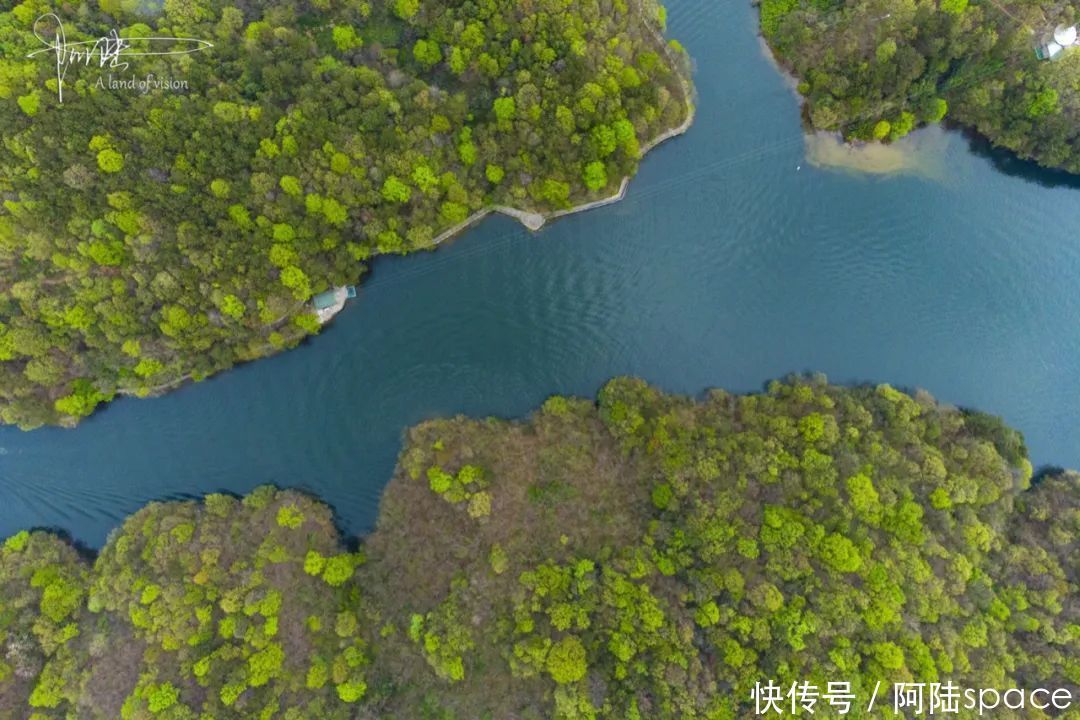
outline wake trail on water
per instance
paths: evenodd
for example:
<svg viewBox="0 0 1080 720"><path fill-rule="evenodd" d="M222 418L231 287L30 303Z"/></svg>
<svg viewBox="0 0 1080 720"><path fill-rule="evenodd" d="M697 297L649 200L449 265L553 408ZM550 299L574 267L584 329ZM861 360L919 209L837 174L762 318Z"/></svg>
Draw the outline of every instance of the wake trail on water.
<svg viewBox="0 0 1080 720"><path fill-rule="evenodd" d="M801 133L799 135L759 146L748 151L700 165L695 169L651 183L635 191L632 181L630 191L624 199L610 207L615 208L636 206L663 193L707 177L719 179L734 168L803 144L804 139ZM362 285L361 290L367 292L428 275L439 270L446 264L489 254L527 236L525 229L519 227L455 252L452 257L448 255L432 257L421 266L405 269L391 276L375 277Z"/></svg>

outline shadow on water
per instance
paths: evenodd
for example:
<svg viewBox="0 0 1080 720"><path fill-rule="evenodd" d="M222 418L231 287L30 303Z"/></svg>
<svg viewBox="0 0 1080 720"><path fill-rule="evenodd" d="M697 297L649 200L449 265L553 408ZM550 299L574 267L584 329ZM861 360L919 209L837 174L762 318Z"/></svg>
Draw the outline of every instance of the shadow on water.
<svg viewBox="0 0 1080 720"><path fill-rule="evenodd" d="M1032 161L1021 158L1012 151L995 146L987 139L970 128L955 126L949 128L963 133L972 155L989 160L997 171L1009 176L1018 178L1048 188L1063 188L1080 189L1080 175L1076 175L1060 170L1045 168Z"/></svg>
<svg viewBox="0 0 1080 720"><path fill-rule="evenodd" d="M93 563L97 558L99 553L99 549L79 539L74 537L68 529L62 527L51 525L39 525L25 529L30 533L46 533L54 536L61 542L71 547L81 559L89 563Z"/></svg>
<svg viewBox="0 0 1080 720"><path fill-rule="evenodd" d="M1054 465L1044 465L1036 469L1031 480L1031 487L1035 487L1045 480L1053 478L1064 474L1067 472L1065 468Z"/></svg>

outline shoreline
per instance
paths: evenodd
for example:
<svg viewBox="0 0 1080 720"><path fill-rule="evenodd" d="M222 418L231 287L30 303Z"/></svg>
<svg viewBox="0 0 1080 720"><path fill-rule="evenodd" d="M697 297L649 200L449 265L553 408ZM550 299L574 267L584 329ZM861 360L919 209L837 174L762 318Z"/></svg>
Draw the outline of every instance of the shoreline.
<svg viewBox="0 0 1080 720"><path fill-rule="evenodd" d="M622 178L618 190L612 195L572 206L564 209L541 212L524 210L503 205L494 205L480 209L458 224L445 230L434 238L428 249L434 249L472 227L493 213L501 214L517 220L526 228L533 232L540 231L549 221L617 203L623 199L633 176L627 175ZM693 124L696 114L696 108L692 101L690 84L685 78L681 78L682 82L687 114L685 119L680 125L665 131L642 146L637 160L643 160L647 154L666 141L685 134ZM380 253L373 253L372 258L377 257Z"/></svg>
<svg viewBox="0 0 1080 720"><path fill-rule="evenodd" d="M757 36L764 58L770 63L797 100L800 120L803 132L806 161L816 164L812 156L814 142L831 139L845 151L850 153L871 152L876 148L894 148L899 155L911 156L910 150L895 147L900 143L918 133L937 127L947 134L958 133L984 143L991 151L1005 153L1011 160L1029 164L1039 171L1063 174L1065 178L1078 179L1080 174L1058 166L1042 164L1037 158L1020 152L996 141L979 130L975 125L955 118L950 115L936 122L919 122L906 136L890 142L846 138L842 131L816 128L808 117L809 100L799 92L798 85L804 81L794 71L791 64L778 55L761 31L759 20ZM833 164L825 163L824 167L835 167L869 175L880 175L895 172L910 172L913 168L905 167L884 171L860 167L858 163L845 163Z"/></svg>
<svg viewBox="0 0 1080 720"><path fill-rule="evenodd" d="M478 210L464 220L440 233L424 250L433 251L445 242L455 238L493 213L501 214L517 220L528 230L536 232L543 228L549 221L617 203L624 199L633 176L627 175L621 179L618 190L614 194L562 209L542 212L524 210L503 205L493 205ZM693 100L693 86L690 80L690 69L683 70L682 59L674 54L662 32L647 22L647 27L660 48L671 64L678 78L686 115L682 123L664 131L641 146L638 156L639 163L650 152L663 143L686 133L692 126L696 117L696 106ZM194 378L189 374L151 387L138 389L117 387L113 390L117 396L140 398L160 397L181 387ZM269 352L233 364L210 374L216 375L243 364L270 357L290 348L274 348L264 346ZM344 309L344 305L319 323L326 327L340 311ZM368 264L383 253L374 252L367 260Z"/></svg>
<svg viewBox="0 0 1080 720"><path fill-rule="evenodd" d="M434 249L444 242L455 237L493 213L498 213L515 219L533 233L542 229L548 221L617 203L623 199L633 176L627 175L622 178L619 188L613 195L582 203L564 209L542 212L523 210L503 205L488 206L477 211L461 222L437 235L427 249ZM697 108L693 100L693 87L690 81L690 69L682 70L682 59L689 59L684 50L684 58L674 55L662 30L654 26L652 22L642 18L643 23L677 75L686 112L686 116L681 124L664 131L641 146L638 156L639 163L651 151L666 141L685 134L694 123ZM377 257L380 253L374 253L371 257Z"/></svg>
<svg viewBox="0 0 1080 720"><path fill-rule="evenodd" d="M612 195L583 203L568 208L545 212L528 211L501 205L490 206L477 211L461 222L439 234L425 250L433 251L443 243L457 237L493 213L501 214L517 220L530 231L536 232L543 228L549 221L617 203L624 199L633 176L627 175L622 178L618 190ZM687 77L680 77L687 113L686 117L681 124L665 131L642 146L639 153L639 161L662 143L685 134L693 124L696 116L696 107L692 100L692 87ZM193 378L189 375L169 381L147 389L115 388L116 395L143 399L163 396L186 384ZM268 353L239 362L210 374L215 375L246 363L272 356L289 348L276 348ZM344 307L343 306L320 323L325 328ZM368 262L382 254L375 252Z"/></svg>
<svg viewBox="0 0 1080 720"><path fill-rule="evenodd" d="M916 135L929 130L934 125L925 124L916 128L906 137L889 143L849 140L839 131L815 128L807 119L808 100L797 89L802 81L786 63L778 56L760 30L757 36L762 55L778 74L797 102L803 139L804 161L818 168L846 171L860 175L881 176L908 173L918 174L931 179L939 179L935 173L929 172L920 166L917 149L909 147Z"/></svg>

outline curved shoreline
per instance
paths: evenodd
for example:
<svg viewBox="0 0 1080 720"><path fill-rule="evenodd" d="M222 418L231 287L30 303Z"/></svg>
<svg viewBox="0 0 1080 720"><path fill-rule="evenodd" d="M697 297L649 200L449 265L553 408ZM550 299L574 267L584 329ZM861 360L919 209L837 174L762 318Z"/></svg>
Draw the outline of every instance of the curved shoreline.
<svg viewBox="0 0 1080 720"><path fill-rule="evenodd" d="M848 139L841 130L824 129L814 126L809 117L810 102L797 88L805 79L796 74L792 64L777 53L761 30L759 14L757 37L764 56L777 72L796 98L804 137L808 139L815 135L833 137L841 144L855 151L864 148L893 146L897 141L886 142L875 140ZM1060 173L1073 178L1080 178L1080 172L1075 172L1061 166L1045 164L1036 156L1023 153L998 141L981 131L975 124L948 115L941 120L931 122L921 121L915 125L909 134L933 127L940 127L949 132L959 132L971 135L995 150L1007 153L1016 160L1032 164L1041 170ZM852 167L857 172L875 172ZM759 0L754 0L753 5L758 8Z"/></svg>
<svg viewBox="0 0 1080 720"><path fill-rule="evenodd" d="M456 237L494 212L516 219L527 229L534 232L539 231L551 220L614 204L624 199L633 175L625 175L621 181L618 189L613 195L582 203L568 208L544 212L529 211L502 205L494 205L480 209L459 223L443 231L424 249L433 250L443 243ZM689 77L689 69L683 70L682 59L673 53L662 31L646 21L646 25L661 51L666 56L678 78L686 114L682 123L659 134L640 147L638 157L639 161L662 143L686 133L693 124L696 116L696 107L693 101L693 87ZM159 397L180 388L192 379L190 373L185 376L164 382L152 388L129 388L115 387L114 392L119 396L142 398ZM290 348L274 348L266 345L267 353L234 364L209 374L215 375L240 365L274 355ZM374 252L369 258L369 262L383 253ZM336 312L323 322L324 326L332 321Z"/></svg>
<svg viewBox="0 0 1080 720"><path fill-rule="evenodd" d="M523 210L501 205L490 206L477 211L463 221L439 234L426 249L433 250L443 243L454 238L477 224L492 213L498 213L516 219L529 230L535 232L540 230L551 220L614 204L624 199L633 176L627 175L621 181L618 190L612 195L564 209L543 213ZM667 130L651 140L642 147L639 154L639 160L662 143L686 133L695 121L696 109L691 99L693 91L688 80L682 76L681 81L686 102L687 116L679 126ZM193 378L189 375L162 383L152 388L133 389L117 387L114 392L119 396L142 398L159 397L182 386ZM252 362L278 353L272 351L266 355L255 357L245 362ZM243 363L236 364L211 374L217 374ZM332 314L323 324L328 324L333 318ZM381 253L373 253L372 258L378 257Z"/></svg>
<svg viewBox="0 0 1080 720"><path fill-rule="evenodd" d="M480 209L458 224L444 231L434 238L429 248L434 248L471 227L492 213L499 213L515 219L532 232L540 230L548 221L616 203L624 198L632 175L622 177L619 188L613 195L559 210L544 212L528 211L501 205L494 205ZM683 72L681 58L675 55L662 31L642 17L643 25L651 34L659 49L666 57L678 78L686 112L686 116L681 124L662 133L644 144L639 150L638 161L642 160L647 154L665 141L685 134L693 124L696 114L696 107L693 101L693 87L689 79L689 69Z"/></svg>
<svg viewBox="0 0 1080 720"><path fill-rule="evenodd" d="M480 209L461 222L436 236L429 247L434 248L470 228L492 213L498 213L516 219L529 230L535 232L544 227L548 221L616 203L624 199L629 184L633 176L627 175L622 178L618 190L610 196L579 204L565 209L543 212L529 211L502 205L494 205ZM692 100L692 90L687 78L681 78L686 108L686 117L680 125L669 129L649 141L640 149L638 160L643 159L648 153L667 140L677 137L687 132L694 122L696 110Z"/></svg>

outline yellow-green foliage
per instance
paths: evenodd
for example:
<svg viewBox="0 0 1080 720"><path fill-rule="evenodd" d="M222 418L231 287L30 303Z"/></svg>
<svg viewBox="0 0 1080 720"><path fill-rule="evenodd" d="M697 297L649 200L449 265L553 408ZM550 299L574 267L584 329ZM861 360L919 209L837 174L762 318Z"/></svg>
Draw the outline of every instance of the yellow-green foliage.
<svg viewBox="0 0 1080 720"><path fill-rule="evenodd" d="M1074 24L1076 9L1052 0L1004 0L987 3L964 0L882 0L872 3L847 3L830 0L760 0L760 29L772 48L799 79L799 91L807 103L806 117L815 128L839 132L849 139L891 142L904 137L920 123L937 123L948 113L951 119L976 130L994 143L1047 166L1080 174L1080 146L1075 136L1080 90L1076 82L1076 59L1067 48L1059 63L1039 61L1034 50L1058 24Z"/></svg>
<svg viewBox="0 0 1080 720"><path fill-rule="evenodd" d="M19 655L17 671L0 685L23 685L22 703L90 718L209 717L253 717L252 710L277 704L293 708L294 717L349 718L348 706L362 694L366 656L356 637L360 628L356 589L342 586L350 579L360 558L341 549L328 508L302 495L262 487L242 500L214 494L202 502L152 504L127 520L102 551L92 570L66 545L47 533L18 534L6 542L0 562L3 596L16 615L7 640L9 649L31 628L39 648ZM346 670L310 689L304 681L313 664L340 658ZM89 696L79 695L83 687L108 687L113 695L95 690ZM329 580L310 572L313 563L324 564ZM330 631L306 619L310 617L331 619ZM38 678L30 687L19 677Z"/></svg>
<svg viewBox="0 0 1080 720"><path fill-rule="evenodd" d="M490 515L492 498L490 493L484 489L489 485L482 467L466 463L453 475L437 465L428 468L427 473L429 487L451 504L464 504L470 517L480 519Z"/></svg>
<svg viewBox="0 0 1080 720"><path fill-rule="evenodd" d="M92 567L68 545L46 532L16 533L0 549L0 717L148 720L152 718L444 718L523 717L684 720L749 717L754 683L844 678L860 696L882 683L952 681L966 687L1077 687L1080 651L1077 534L1080 523L1080 476L1065 472L1033 480L1022 438L993 417L941 407L925 395L912 396L889 387L842 389L800 377L744 398L716 392L699 401L666 395L635 379L614 380L600 394L599 408L581 400L552 399L528 422L431 421L413 429L375 531L359 549L342 545L327 507L298 493L259 488L242 500L218 494L197 502L154 503L134 515L111 537Z"/></svg>
<svg viewBox="0 0 1080 720"><path fill-rule="evenodd" d="M44 664L49 657L61 659L63 665L70 663L72 647L79 635L79 627L83 614L88 568L72 547L52 534L41 532L21 532L7 539L0 551L0 652L0 698L12 698L21 704L21 716L28 714L28 705L38 708L52 708L63 704L67 690L60 665L48 672L41 672ZM13 710L0 701L0 717L17 717Z"/></svg>
<svg viewBox="0 0 1080 720"><path fill-rule="evenodd" d="M377 533L369 541L373 568L389 557L410 559L378 573L382 584L367 583L379 608L402 607L381 617L409 630L410 645L427 662L382 675L376 662L372 680L413 683L447 717L514 717L535 709L552 718L733 718L753 715L750 690L764 678L781 684L842 677L867 697L875 682L952 680L967 686L1025 686L1042 677L1075 688L1080 639L1073 630L1080 618L1075 551L1080 509L1080 478L1072 474L1045 478L1028 490L1031 469L1021 437L992 417L940 407L925 395L910 396L891 387L839 389L812 378L773 383L767 393L742 397L716 392L699 402L665 395L637 380L615 380L602 391L598 408L573 400L553 398L526 423L432 421L410 432L406 467L390 487ZM458 477L464 467L479 467L492 512L479 524L465 511L470 485ZM421 705L418 699L391 697L387 713L411 716ZM514 687L514 693L491 693L491 687Z"/></svg>
<svg viewBox="0 0 1080 720"><path fill-rule="evenodd" d="M684 87L689 61L657 35L651 8L590 2L487 0L481 4L427 0L258 0L102 0L55 7L72 37L102 37L112 30L212 40L214 49L181 59L144 53L133 72L190 83L183 92L160 90L123 96L98 84L108 67L64 79L62 108L55 67L41 54L33 20L50 9L46 1L0 2L0 264L26 288L0 302L0 323L24 339L18 354L9 352L0 332L0 424L73 423L120 390L138 393L166 388L296 344L320 329L306 302L315 293L363 278L366 260L377 254L405 254L430 248L432 239L482 208L498 204L542 212L611 192L637 169L640 147L686 120L689 104ZM158 367L152 376L122 349L133 340ZM600 145L594 138L619 135L617 146Z"/></svg>

